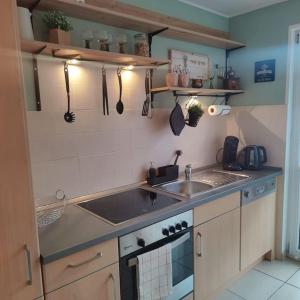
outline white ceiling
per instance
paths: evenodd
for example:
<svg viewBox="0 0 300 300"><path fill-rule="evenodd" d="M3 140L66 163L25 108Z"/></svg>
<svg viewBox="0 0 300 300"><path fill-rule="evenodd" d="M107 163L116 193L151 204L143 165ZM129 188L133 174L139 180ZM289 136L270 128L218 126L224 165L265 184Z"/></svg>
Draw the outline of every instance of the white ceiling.
<svg viewBox="0 0 300 300"><path fill-rule="evenodd" d="M246 13L252 11L268 6L279 3L289 1L287 0L179 0L179 1L214 13L227 17L231 17Z"/></svg>

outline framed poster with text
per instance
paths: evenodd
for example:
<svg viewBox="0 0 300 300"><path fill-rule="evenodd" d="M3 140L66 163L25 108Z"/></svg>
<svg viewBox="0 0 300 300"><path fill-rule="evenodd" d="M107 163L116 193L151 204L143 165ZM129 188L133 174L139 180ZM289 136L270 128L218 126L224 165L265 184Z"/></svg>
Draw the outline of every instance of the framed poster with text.
<svg viewBox="0 0 300 300"><path fill-rule="evenodd" d="M274 59L270 60L268 60L260 61L255 63L255 83L276 81L275 80L275 68L276 60Z"/></svg>

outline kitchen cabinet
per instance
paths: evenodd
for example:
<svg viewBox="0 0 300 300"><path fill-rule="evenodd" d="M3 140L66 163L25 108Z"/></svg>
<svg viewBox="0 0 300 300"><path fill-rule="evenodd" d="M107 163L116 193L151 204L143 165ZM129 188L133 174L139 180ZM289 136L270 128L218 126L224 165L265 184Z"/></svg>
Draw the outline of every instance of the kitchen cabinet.
<svg viewBox="0 0 300 300"><path fill-rule="evenodd" d="M0 163L1 167L0 176L0 262L0 299L7 300L21 300L34 299L42 296L41 272L40 268L33 200L26 130L25 125L25 101L24 101L20 55L19 35L18 30L16 2L9 0L1 0L0 5L0 14L2 35L0 41L0 61L1 65L0 86L0 134L1 138L0 157Z"/></svg>
<svg viewBox="0 0 300 300"><path fill-rule="evenodd" d="M240 209L237 208L232 211L226 213L194 228L194 260L195 274L194 289L195 299L200 300L208 298L228 281L239 273L240 234Z"/></svg>
<svg viewBox="0 0 300 300"><path fill-rule="evenodd" d="M199 225L194 228L194 289L195 299L200 300L209 298L228 281L239 273L240 253L240 192L237 192L200 206L194 209L194 224Z"/></svg>
<svg viewBox="0 0 300 300"><path fill-rule="evenodd" d="M120 300L119 275L119 266L117 262L115 264L108 266L101 270L89 275L46 295L45 300L107 300Z"/></svg>
<svg viewBox="0 0 300 300"><path fill-rule="evenodd" d="M275 192L241 206L241 268L242 270L254 263L265 254L270 251L274 251L275 239L275 221L276 199L276 193Z"/></svg>
<svg viewBox="0 0 300 300"><path fill-rule="evenodd" d="M112 264L118 262L118 242L116 238L99 244L50 263L43 265L43 273L44 289L46 293L48 293L63 286L88 275Z"/></svg>

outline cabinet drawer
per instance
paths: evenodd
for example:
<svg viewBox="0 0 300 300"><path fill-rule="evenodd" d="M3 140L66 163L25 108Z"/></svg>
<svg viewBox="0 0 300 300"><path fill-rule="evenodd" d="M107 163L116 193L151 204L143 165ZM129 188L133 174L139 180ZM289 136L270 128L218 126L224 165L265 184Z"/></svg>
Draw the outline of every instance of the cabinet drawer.
<svg viewBox="0 0 300 300"><path fill-rule="evenodd" d="M101 269L118 261L118 247L117 238L100 244L50 263L43 266L43 275L45 292L47 293L65 285L100 269Z"/></svg>
<svg viewBox="0 0 300 300"><path fill-rule="evenodd" d="M194 211L194 226L196 226L206 222L214 218L230 211L236 208L240 207L240 192L236 192L224 197L219 199L203 205L195 208Z"/></svg>
<svg viewBox="0 0 300 300"><path fill-rule="evenodd" d="M119 270L119 265L116 263L92 274L88 276L74 282L50 293L45 295L45 300L120 300Z"/></svg>

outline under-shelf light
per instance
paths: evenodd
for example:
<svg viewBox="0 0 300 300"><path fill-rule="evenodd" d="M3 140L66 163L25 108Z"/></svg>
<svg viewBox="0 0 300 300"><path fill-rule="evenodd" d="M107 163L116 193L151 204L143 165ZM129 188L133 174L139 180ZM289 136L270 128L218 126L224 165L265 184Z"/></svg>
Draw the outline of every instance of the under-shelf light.
<svg viewBox="0 0 300 300"><path fill-rule="evenodd" d="M68 64L73 65L78 65L80 63L79 60L74 58L75 59L71 59L67 61Z"/></svg>

